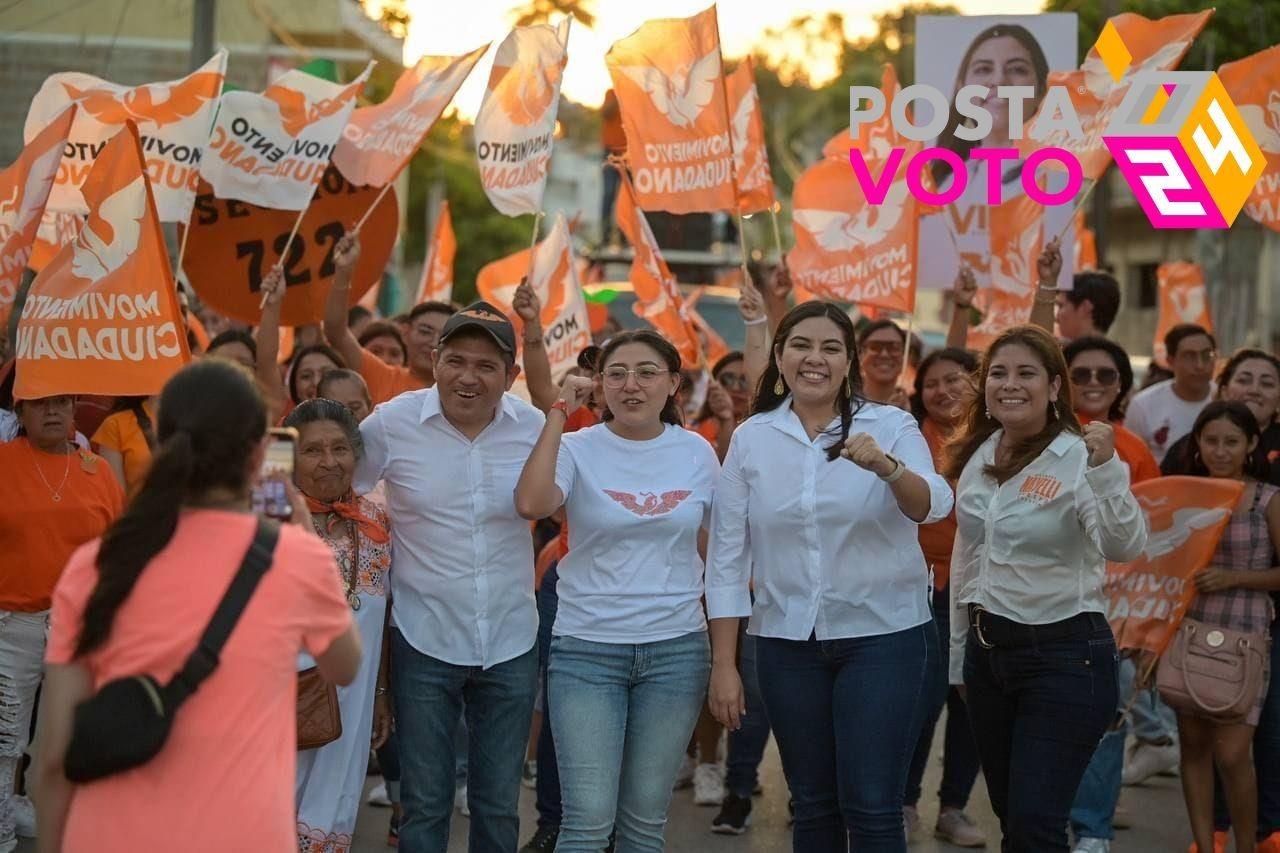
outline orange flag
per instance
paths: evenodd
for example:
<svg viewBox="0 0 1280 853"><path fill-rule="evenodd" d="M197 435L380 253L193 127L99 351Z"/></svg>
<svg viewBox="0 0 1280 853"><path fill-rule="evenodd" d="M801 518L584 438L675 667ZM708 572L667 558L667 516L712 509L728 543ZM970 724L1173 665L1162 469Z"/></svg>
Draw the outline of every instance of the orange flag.
<svg viewBox="0 0 1280 853"><path fill-rule="evenodd" d="M431 301L449 302L452 298L454 262L457 248L457 242L452 223L448 202L444 201L442 205L429 246L416 303Z"/></svg>
<svg viewBox="0 0 1280 853"><path fill-rule="evenodd" d="M377 105L354 109L333 154L333 163L351 183L362 186L383 186L392 181L406 165L487 48L487 44L460 56L425 56L401 75L389 97Z"/></svg>
<svg viewBox="0 0 1280 853"><path fill-rule="evenodd" d="M497 49L488 84L474 127L476 152L483 188L494 207L507 216L535 213L541 209L554 139L563 73L568 60L567 49L571 18L564 18L557 27L542 25L514 28Z"/></svg>
<svg viewBox="0 0 1280 853"><path fill-rule="evenodd" d="M30 254L76 112L74 105L67 109L26 145L16 161L0 174L0 309L6 313L14 301L17 289Z"/></svg>
<svg viewBox="0 0 1280 853"><path fill-rule="evenodd" d="M479 296L508 314L519 333L523 327L512 306L515 289L526 274L542 305L541 314L544 341L554 377L559 380L567 370L576 365L578 353L591 342L590 321L574 258L569 227L561 213L557 213L552 228L547 237L535 247L530 267L530 250L526 249L487 265L478 272L476 284Z"/></svg>
<svg viewBox="0 0 1280 853"><path fill-rule="evenodd" d="M63 246L74 241L79 234L84 221L82 215L50 211L46 204L27 263L28 267L36 271L42 270Z"/></svg>
<svg viewBox="0 0 1280 853"><path fill-rule="evenodd" d="M795 284L822 297L909 313L913 311L917 278L915 265L921 207L908 190L905 167L892 177L886 173L891 149L904 148L903 163L922 145L899 138L886 120L861 128L856 152L851 153L842 141L850 138L847 130L830 141L824 150L842 154L827 157L810 167L795 184L793 199L794 246L786 259ZM882 205L871 204L854 174L852 158L860 158L872 181L890 181ZM899 87L892 64L883 68L882 89L886 95L886 116Z"/></svg>
<svg viewBox="0 0 1280 853"><path fill-rule="evenodd" d="M1212 333L1213 329L1207 292L1202 268L1197 264L1189 262L1173 262L1159 265L1157 269L1158 299L1159 311L1153 346L1153 358L1158 364L1167 366L1167 356L1163 341L1168 331L1177 325L1190 323L1200 325Z"/></svg>
<svg viewBox="0 0 1280 853"><path fill-rule="evenodd" d="M726 93L731 120L732 143L736 173L738 207L742 213L753 213L770 209L776 202L767 151L762 109L755 81L752 61L749 56L741 62L732 74L725 77Z"/></svg>
<svg viewBox="0 0 1280 853"><path fill-rule="evenodd" d="M1094 230L1086 226L1084 212L1081 208L1076 213L1074 218L1075 238L1074 246L1075 250L1074 268L1076 271L1093 270L1098 269L1098 262L1096 246L1096 239Z"/></svg>
<svg viewBox="0 0 1280 853"><path fill-rule="evenodd" d="M629 36L614 43L605 56L621 111L637 202L643 209L680 213L736 210L733 155L715 5L690 18L649 20Z"/></svg>
<svg viewBox="0 0 1280 853"><path fill-rule="evenodd" d="M695 327L687 312L675 277L668 268L646 219L636 204L630 180L623 170L616 205L616 219L618 226L635 250L629 277L636 293L635 313L647 321L676 346L684 364L692 366L701 363L702 355Z"/></svg>
<svg viewBox="0 0 1280 853"><path fill-rule="evenodd" d="M1222 534L1245 488L1242 482L1200 477L1175 476L1150 479L1131 488L1146 516L1148 539L1142 555L1127 564L1108 563L1106 585L1109 602L1108 617L1119 648L1145 650L1158 654L1164 652L1196 591L1190 577L1210 564Z"/></svg>
<svg viewBox="0 0 1280 853"><path fill-rule="evenodd" d="M989 223L990 254L984 257L963 253L964 260L974 269L979 288L974 304L983 315L980 324L969 331L968 346L973 349L984 349L1005 329L1028 322L1034 304L1036 281L1035 260L1041 252L1045 238L1042 206L1024 195L990 208Z"/></svg>
<svg viewBox="0 0 1280 853"><path fill-rule="evenodd" d="M1274 230L1280 231L1280 44L1235 62L1224 65L1216 72L1265 157L1266 167L1245 205L1246 212L1255 220Z"/></svg>
<svg viewBox="0 0 1280 853"><path fill-rule="evenodd" d="M1036 150L1052 146L1062 147L1075 154L1080 161L1085 178L1096 180L1101 176L1112 159L1102 135L1137 74L1149 71L1168 71L1177 68L1196 37L1208 22L1213 10L1209 9L1198 13L1167 16L1153 21L1135 13L1122 13L1109 19L1131 57L1119 80L1112 77L1095 44L1078 70L1049 72L1048 85L1065 87L1082 125L1083 136L1072 138L1066 129L1051 132L1042 139L1033 139L1027 131L1017 145L1024 157ZM1034 125L1034 119L1027 123L1027 130Z"/></svg>
<svg viewBox="0 0 1280 853"><path fill-rule="evenodd" d="M154 395L190 358L176 292L136 125L129 120L123 130L107 142L81 188L91 213L75 243L65 246L33 282L19 322L15 351L17 366L14 394L17 399L35 399L59 394Z"/></svg>
<svg viewBox="0 0 1280 853"><path fill-rule="evenodd" d="M695 307L704 292L701 287L692 292L686 303L686 311L696 327L706 359L705 365L708 369L731 351L727 343L719 333L700 314Z"/></svg>

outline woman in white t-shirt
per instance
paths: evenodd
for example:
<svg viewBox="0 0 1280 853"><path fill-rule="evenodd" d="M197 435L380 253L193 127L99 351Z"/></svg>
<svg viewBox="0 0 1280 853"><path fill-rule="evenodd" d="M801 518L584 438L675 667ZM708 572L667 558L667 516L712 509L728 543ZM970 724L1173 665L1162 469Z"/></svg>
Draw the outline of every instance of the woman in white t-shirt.
<svg viewBox="0 0 1280 853"><path fill-rule="evenodd" d="M661 851L671 790L707 691L711 660L703 608L703 565L699 545L701 531L707 526L719 467L714 450L702 436L684 429L675 394L680 384L680 356L672 344L648 329L618 334L601 350L596 377L606 402L601 424L562 436L567 418L591 396L593 381L569 375L516 487L516 509L528 519L545 518L563 505L570 532L569 550L558 566L558 607L548 667L548 704L555 709L552 723L561 780L563 815L557 850L563 852L604 850L616 825L618 848L630 851Z"/></svg>
<svg viewBox="0 0 1280 853"><path fill-rule="evenodd" d="M710 700L712 712L731 729L739 726L744 706L741 679L734 664L738 617L751 616L747 631L756 638L756 666L766 712L776 737L795 808L793 847L797 853L844 853L848 850L905 852L903 797L912 750L920 729L929 657L938 641L930 610L931 584L916 525L944 520L953 505L951 487L934 470L931 452L912 415L898 408L864 399L853 325L843 310L828 302L809 302L792 309L780 323L751 417L733 435L716 495L706 583L715 657Z"/></svg>

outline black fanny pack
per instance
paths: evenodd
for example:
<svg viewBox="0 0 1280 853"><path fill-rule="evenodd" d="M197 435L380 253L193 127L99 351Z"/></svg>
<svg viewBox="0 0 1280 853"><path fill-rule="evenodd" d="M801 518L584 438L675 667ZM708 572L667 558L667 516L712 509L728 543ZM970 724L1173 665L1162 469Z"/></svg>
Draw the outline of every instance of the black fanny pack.
<svg viewBox="0 0 1280 853"><path fill-rule="evenodd" d="M73 783L87 783L146 764L160 752L166 742L177 710L218 666L220 652L263 575L270 566L279 533L278 526L260 519L249 549L197 645L178 674L165 686L147 674L113 680L76 707L70 741L64 761L64 774Z"/></svg>

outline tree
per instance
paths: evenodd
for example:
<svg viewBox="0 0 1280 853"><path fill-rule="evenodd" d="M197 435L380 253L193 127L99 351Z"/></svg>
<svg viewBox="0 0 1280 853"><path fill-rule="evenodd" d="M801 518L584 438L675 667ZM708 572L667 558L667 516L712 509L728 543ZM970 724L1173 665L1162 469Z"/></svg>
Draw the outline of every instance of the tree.
<svg viewBox="0 0 1280 853"><path fill-rule="evenodd" d="M552 18L564 15L572 15L576 22L588 28L593 27L596 21L594 12L595 0L529 0L512 12L515 26L529 26L537 24L549 23Z"/></svg>

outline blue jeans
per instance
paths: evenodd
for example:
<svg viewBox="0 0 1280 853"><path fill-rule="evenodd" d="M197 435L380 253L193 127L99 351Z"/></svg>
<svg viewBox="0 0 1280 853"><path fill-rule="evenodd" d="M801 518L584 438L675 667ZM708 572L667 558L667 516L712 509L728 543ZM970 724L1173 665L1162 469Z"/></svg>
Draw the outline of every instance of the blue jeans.
<svg viewBox="0 0 1280 853"><path fill-rule="evenodd" d="M1168 741L1177 742L1178 736L1176 713L1162 699L1154 686L1140 692L1132 706L1130 716L1134 736L1137 741L1145 743L1162 743ZM1130 684L1135 683L1136 665L1132 658L1125 658L1120 663L1120 678L1123 683Z"/></svg>
<svg viewBox="0 0 1280 853"><path fill-rule="evenodd" d="M1085 613L1072 618L1076 633L1057 640L983 649L970 629L963 672L970 716L992 807L1001 823L1004 853L1066 853L1069 813L1081 780L1100 740L1114 719L1118 701L1116 645L1109 626L1102 613Z"/></svg>
<svg viewBox="0 0 1280 853"><path fill-rule="evenodd" d="M554 709L553 728L563 796L563 817L556 852L602 851L616 823L616 853L664 850L664 829L673 786L706 695L710 672L710 649L706 632L697 632L668 640L642 644L604 644L561 635L552 639L548 676L548 704Z"/></svg>
<svg viewBox="0 0 1280 853"><path fill-rule="evenodd" d="M797 853L824 853L854 849L861 853L903 853L907 850L902 818L903 794L912 750L917 736L929 657L936 642L932 622L886 635L819 641L812 637L805 642L757 636L757 664L762 694L794 802L793 850Z"/></svg>
<svg viewBox="0 0 1280 853"><path fill-rule="evenodd" d="M542 720L536 748L538 771L536 779L536 807L539 827L557 827L561 825L563 813L560 782L551 721L552 711L547 695L547 664L549 659L553 627L558 607L557 585L558 579L557 564L553 563L546 572L536 593L536 600L539 616L538 647L540 674L544 696Z"/></svg>
<svg viewBox="0 0 1280 853"><path fill-rule="evenodd" d="M747 619L742 619L739 635L739 669L742 679L746 712L737 731L731 731L728 736L725 788L731 793L742 798L750 798L758 783L758 770L768 743L770 728L761 693L757 670L756 638L745 633Z"/></svg>
<svg viewBox="0 0 1280 853"><path fill-rule="evenodd" d="M945 587L933 593L933 616L937 634L936 656L931 656L926 692L926 702L922 708L924 718L909 770L904 799L905 805L916 806L922 794L922 780L929 760L935 729L944 707L947 711L943 756L943 773L939 793L941 807L963 810L967 804L980 769L980 764L966 707L957 690L948 684L950 645L950 613L949 588Z"/></svg>
<svg viewBox="0 0 1280 853"><path fill-rule="evenodd" d="M471 811L469 849L473 853L515 850L518 844L518 803L521 773L536 684L537 649L485 670L478 666L457 666L433 658L414 649L398 630L391 631L391 661L402 776L401 799L403 810L399 846L401 853L446 853L453 807L455 779L455 739L465 699L466 727L469 734L468 803Z"/></svg>
<svg viewBox="0 0 1280 853"><path fill-rule="evenodd" d="M1126 738L1128 729L1128 725L1108 730L1098 745L1085 771L1070 811L1070 823L1076 839L1090 838L1115 839L1113 823L1114 815L1121 791Z"/></svg>

